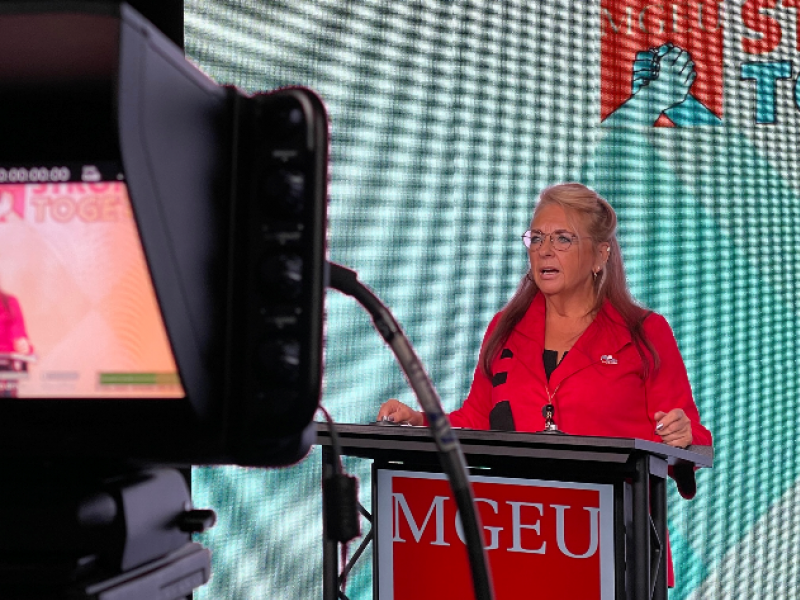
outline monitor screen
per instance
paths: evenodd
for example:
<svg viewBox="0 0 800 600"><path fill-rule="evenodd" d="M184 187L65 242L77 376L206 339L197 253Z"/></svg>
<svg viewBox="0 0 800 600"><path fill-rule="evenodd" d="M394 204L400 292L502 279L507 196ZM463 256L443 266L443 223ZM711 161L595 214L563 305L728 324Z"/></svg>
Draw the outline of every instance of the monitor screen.
<svg viewBox="0 0 800 600"><path fill-rule="evenodd" d="M20 398L185 398L146 262L122 173L112 164L81 164L40 167L0 167L0 294L0 394Z"/></svg>

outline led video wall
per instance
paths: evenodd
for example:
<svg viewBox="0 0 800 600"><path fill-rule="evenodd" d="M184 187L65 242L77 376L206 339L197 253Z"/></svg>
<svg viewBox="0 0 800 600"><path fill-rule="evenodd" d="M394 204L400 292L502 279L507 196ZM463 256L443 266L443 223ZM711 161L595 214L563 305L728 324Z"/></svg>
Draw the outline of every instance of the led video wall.
<svg viewBox="0 0 800 600"><path fill-rule="evenodd" d="M538 190L557 181L579 181L594 187L616 207L630 287L638 300L668 318L681 348L703 421L715 433L715 469L698 473L698 496L689 503L670 490L669 523L677 583L670 600L749 597L799 598L800 563L793 553L800 536L800 463L796 456L800 378L798 366L800 247L800 83L797 0L689 0L654 2L643 0L412 0L283 0L186 0L186 54L216 81L255 91L293 84L310 85L326 100L332 123L332 175L330 209L330 259L349 266L393 309L424 362L448 410L458 407L467 393L485 326L511 295L528 265L520 236L527 228ZM318 448L299 466L275 471L197 468L192 479L195 504L216 508L220 523L202 539L214 552L213 578L199 598L319 598L322 592L320 456ZM388 397L415 402L392 356L355 302L329 291L324 404L338 422L368 423ZM372 564L368 555L349 576L348 597L372 598ZM345 466L360 477L363 502L369 506L369 463L352 459ZM677 53L688 53L692 67L675 69Z"/></svg>

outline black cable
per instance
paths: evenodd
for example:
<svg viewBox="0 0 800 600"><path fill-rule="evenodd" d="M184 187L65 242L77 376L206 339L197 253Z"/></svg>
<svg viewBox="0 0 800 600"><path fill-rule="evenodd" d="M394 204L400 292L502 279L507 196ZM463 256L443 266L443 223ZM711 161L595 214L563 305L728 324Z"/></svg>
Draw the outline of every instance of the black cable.
<svg viewBox="0 0 800 600"><path fill-rule="evenodd" d="M333 420L328 411L322 405L319 408L329 425L329 429L331 434L331 443L333 452L336 459L334 465L334 471L337 475L343 473L342 458L342 451L337 431Z"/></svg>
<svg viewBox="0 0 800 600"><path fill-rule="evenodd" d="M323 465L322 483L323 495L323 509L326 515L327 531L327 537L339 544L343 569L338 579L340 596L344 596L349 571L347 558L349 542L360 534L359 511L357 478L345 474L342 463L342 451L334 421L326 409L322 405L318 408L323 414L329 425L333 458L331 462L332 473L327 474Z"/></svg>
<svg viewBox="0 0 800 600"><path fill-rule="evenodd" d="M426 416L435 442L439 450L441 461L450 483L463 525L476 600L493 600L493 595L487 559L480 528L479 517L475 507L465 459L455 434L443 410L439 396L414 349L390 311L371 290L359 281L356 271L328 261L330 273L330 287L354 298L370 313L375 327L390 347L416 395L419 403Z"/></svg>

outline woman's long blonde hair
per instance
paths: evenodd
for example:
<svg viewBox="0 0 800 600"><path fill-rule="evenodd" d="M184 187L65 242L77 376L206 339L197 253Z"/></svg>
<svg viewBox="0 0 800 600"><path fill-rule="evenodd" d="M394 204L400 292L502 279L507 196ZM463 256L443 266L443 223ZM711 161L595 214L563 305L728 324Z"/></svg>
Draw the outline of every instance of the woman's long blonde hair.
<svg viewBox="0 0 800 600"><path fill-rule="evenodd" d="M658 354L644 333L643 322L650 312L635 302L629 291L618 241L616 237L617 221L616 213L607 201L589 187L578 183L561 183L546 188L540 193L533 217L544 207L555 204L561 206L569 219L575 218L580 221L595 247L603 241L610 244L608 260L594 281L595 299L591 312L596 313L607 300L621 315L642 358L645 376L649 371L650 365L646 353L650 354L654 368L658 368L659 362ZM491 377L491 363L529 307L538 289L529 272L522 279L517 290L505 307L496 327L481 350L479 363L484 374Z"/></svg>

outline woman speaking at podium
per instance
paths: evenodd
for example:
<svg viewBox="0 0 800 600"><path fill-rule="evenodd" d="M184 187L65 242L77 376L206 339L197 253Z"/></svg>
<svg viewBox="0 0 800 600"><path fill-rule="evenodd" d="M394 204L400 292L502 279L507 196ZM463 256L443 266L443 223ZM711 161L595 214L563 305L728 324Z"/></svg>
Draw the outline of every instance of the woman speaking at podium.
<svg viewBox="0 0 800 600"><path fill-rule="evenodd" d="M449 415L453 427L535 432L545 430L545 406L559 431L577 435L637 438L661 442L678 447L713 444L710 432L701 424L683 361L672 331L665 318L636 304L629 292L616 233L617 217L611 206L593 190L576 182L551 186L541 191L529 230L522 237L529 256L530 268L506 307L492 319L485 335L471 388L463 406ZM425 415L392 398L381 406L377 419L423 425Z"/></svg>
<svg viewBox="0 0 800 600"><path fill-rule="evenodd" d="M712 444L712 434L700 422L686 370L672 331L665 318L636 304L628 289L619 245L616 238L617 218L611 206L592 189L575 182L550 186L541 192L529 230L522 236L531 266L507 306L491 320L485 335L470 392L462 407L448 415L454 427L535 432L556 427L565 433L578 435L635 438L661 442L677 447ZM392 398L381 406L377 419L425 425L425 415ZM671 588L674 584L670 552L668 556L667 582Z"/></svg>
<svg viewBox="0 0 800 600"><path fill-rule="evenodd" d="M26 363L22 358L33 353L33 349L28 339L21 309L19 303L15 297L5 293L0 288L0 397L13 397L17 395L18 374L26 369Z"/></svg>

